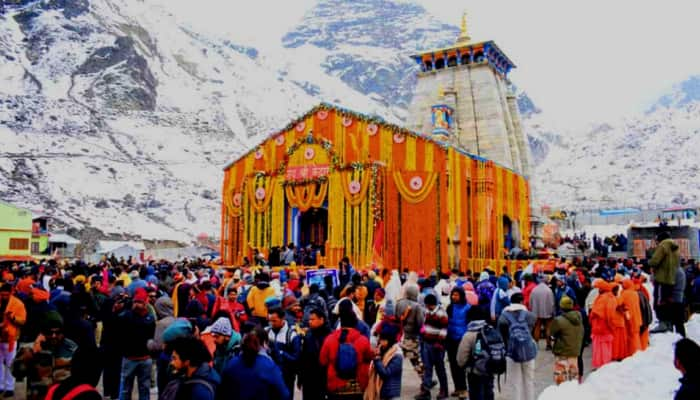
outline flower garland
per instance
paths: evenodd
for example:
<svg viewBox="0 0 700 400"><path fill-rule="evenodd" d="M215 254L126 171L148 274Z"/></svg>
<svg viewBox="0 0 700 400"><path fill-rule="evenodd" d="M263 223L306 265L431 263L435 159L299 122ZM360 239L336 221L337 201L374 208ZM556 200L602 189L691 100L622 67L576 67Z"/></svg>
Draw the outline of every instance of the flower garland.
<svg viewBox="0 0 700 400"><path fill-rule="evenodd" d="M433 188L437 177L437 173L428 173L427 176L426 182L421 182L420 186L417 186L418 181L413 179L420 178L417 176L413 178L411 183L412 187L410 188L406 187L402 173L399 171L394 171L393 175L396 186L403 199L412 204L416 204L422 202L429 195Z"/></svg>
<svg viewBox="0 0 700 400"><path fill-rule="evenodd" d="M328 182L326 181L318 185L292 186L285 186L285 192L290 206L298 208L302 212L309 210L311 208L318 208L322 206L326 197L328 186Z"/></svg>
<svg viewBox="0 0 700 400"><path fill-rule="evenodd" d="M355 169L351 171L344 171L340 172L343 194L349 206L355 207L361 204L365 198L369 187L370 179L368 172L361 169Z"/></svg>
<svg viewBox="0 0 700 400"><path fill-rule="evenodd" d="M268 209L273 196L272 187L273 178L262 175L258 175L252 179L252 184L247 185L249 201L256 213L263 213Z"/></svg>

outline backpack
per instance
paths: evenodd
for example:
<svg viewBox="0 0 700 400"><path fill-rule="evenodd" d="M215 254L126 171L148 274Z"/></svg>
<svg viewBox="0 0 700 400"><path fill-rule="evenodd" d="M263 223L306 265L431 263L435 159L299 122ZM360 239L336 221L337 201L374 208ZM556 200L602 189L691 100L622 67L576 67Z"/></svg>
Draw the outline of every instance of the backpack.
<svg viewBox="0 0 700 400"><path fill-rule="evenodd" d="M198 383L204 385L214 396L215 392L214 387L207 381L203 379L192 379L184 381L180 379L173 379L167 384L161 393L159 393L158 400L175 400L179 391L181 386L194 383Z"/></svg>
<svg viewBox="0 0 700 400"><path fill-rule="evenodd" d="M651 306L648 300L642 292L638 291L639 300L640 304L640 308L642 320L642 324L640 328L640 333L644 332L651 324L653 321L653 315Z"/></svg>
<svg viewBox="0 0 700 400"><path fill-rule="evenodd" d="M339 341L340 345L339 346L335 364L336 373L338 377L344 380L356 379L358 365L357 358L357 353L353 345L347 342L347 337L350 331L344 328L341 332Z"/></svg>
<svg viewBox="0 0 700 400"><path fill-rule="evenodd" d="M493 327L487 325L482 328L477 337L474 351L473 368L479 375L491 376L504 374L506 370L506 350L505 345L501 336Z"/></svg>
<svg viewBox="0 0 700 400"><path fill-rule="evenodd" d="M535 359L537 355L537 347L530 333L530 329L527 323L527 312L521 311L515 314L506 311L502 315L509 321L509 336L507 348L507 355L516 362L526 362Z"/></svg>

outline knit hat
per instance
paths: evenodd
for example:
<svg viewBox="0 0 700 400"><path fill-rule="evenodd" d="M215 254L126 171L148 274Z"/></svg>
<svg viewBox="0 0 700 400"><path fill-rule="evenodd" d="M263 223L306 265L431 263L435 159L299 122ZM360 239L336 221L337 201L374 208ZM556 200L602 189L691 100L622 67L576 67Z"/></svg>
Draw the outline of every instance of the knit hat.
<svg viewBox="0 0 700 400"><path fill-rule="evenodd" d="M574 302L571 298L567 296L563 296L560 301L560 308L565 311L572 310L574 306Z"/></svg>
<svg viewBox="0 0 700 400"><path fill-rule="evenodd" d="M266 306L268 310L273 310L272 309L281 307L282 305L281 300L278 298L274 296L269 296L265 301L265 306Z"/></svg>
<svg viewBox="0 0 700 400"><path fill-rule="evenodd" d="M135 292L133 297L133 301L136 302L144 302L144 303L148 301L148 294L144 288L137 288Z"/></svg>
<svg viewBox="0 0 700 400"><path fill-rule="evenodd" d="M205 329L204 333L209 333L224 336L232 336L233 331L231 323L229 319L225 317L219 317L212 325Z"/></svg>
<svg viewBox="0 0 700 400"><path fill-rule="evenodd" d="M190 322L186 319L182 318L178 318L169 326L164 330L163 335L163 342L168 343L172 342L179 338L188 337L193 335L193 328Z"/></svg>

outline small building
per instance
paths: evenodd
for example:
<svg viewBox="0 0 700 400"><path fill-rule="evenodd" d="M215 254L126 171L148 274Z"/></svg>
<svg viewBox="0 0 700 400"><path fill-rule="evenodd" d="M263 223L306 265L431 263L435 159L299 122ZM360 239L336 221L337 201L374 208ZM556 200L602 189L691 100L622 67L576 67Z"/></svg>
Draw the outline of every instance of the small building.
<svg viewBox="0 0 700 400"><path fill-rule="evenodd" d="M27 209L21 208L5 202L0 201L0 262L23 262L32 261L30 245L32 241L32 213Z"/></svg>
<svg viewBox="0 0 700 400"><path fill-rule="evenodd" d="M48 239L49 245L49 253L53 255L55 254L64 258L72 258L76 257L76 248L80 241L76 239L65 233L57 233L53 234L50 234Z"/></svg>
<svg viewBox="0 0 700 400"><path fill-rule="evenodd" d="M654 253L650 250L655 246L655 239L657 234L662 231L668 231L671 237L679 246L680 257L684 259L700 259L700 224L696 223L685 223L678 225L669 225L661 227L657 224L650 223L648 224L640 224L630 225L628 232L628 238L627 255L641 259L648 258Z"/></svg>
<svg viewBox="0 0 700 400"><path fill-rule="evenodd" d="M113 256L118 260L122 258L127 261L131 257L139 261L143 261L146 248L144 243L140 241L110 241L104 240L98 242L95 252L89 259L90 262L99 262L103 256L109 258Z"/></svg>
<svg viewBox="0 0 700 400"><path fill-rule="evenodd" d="M52 255L49 251L49 231L48 227L49 217L45 216L37 216L32 219L32 225L31 254L37 257L46 257Z"/></svg>

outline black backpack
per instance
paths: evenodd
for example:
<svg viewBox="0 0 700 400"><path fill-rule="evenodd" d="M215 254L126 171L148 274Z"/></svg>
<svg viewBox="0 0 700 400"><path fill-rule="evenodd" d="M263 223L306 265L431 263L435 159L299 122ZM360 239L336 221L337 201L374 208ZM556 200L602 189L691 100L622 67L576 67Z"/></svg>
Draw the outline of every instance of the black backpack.
<svg viewBox="0 0 700 400"><path fill-rule="evenodd" d="M473 353L473 367L476 372L481 375L485 375L489 376L500 375L506 372L506 347L502 338L499 332L489 325L485 325L478 334Z"/></svg>

